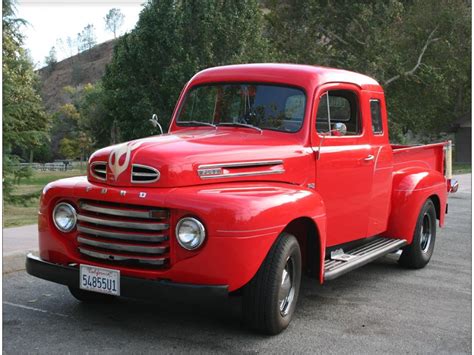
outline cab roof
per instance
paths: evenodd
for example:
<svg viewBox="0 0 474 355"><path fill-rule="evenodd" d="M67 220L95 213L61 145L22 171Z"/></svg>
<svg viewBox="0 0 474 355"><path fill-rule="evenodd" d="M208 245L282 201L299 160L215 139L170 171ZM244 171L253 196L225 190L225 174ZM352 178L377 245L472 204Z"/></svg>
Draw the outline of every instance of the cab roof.
<svg viewBox="0 0 474 355"><path fill-rule="evenodd" d="M191 86L213 82L264 82L299 86L311 91L320 85L333 82L342 82L355 84L363 89L370 90L380 91L381 87L377 81L372 78L365 75L345 70L318 66L294 64L280 64L271 63L267 64L244 64L223 66L206 69L196 74L189 83Z"/></svg>

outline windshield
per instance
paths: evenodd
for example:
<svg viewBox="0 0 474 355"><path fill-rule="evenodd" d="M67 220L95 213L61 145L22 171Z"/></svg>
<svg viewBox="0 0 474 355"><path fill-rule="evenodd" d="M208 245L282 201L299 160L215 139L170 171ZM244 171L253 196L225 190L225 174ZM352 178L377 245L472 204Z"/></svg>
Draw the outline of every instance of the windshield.
<svg viewBox="0 0 474 355"><path fill-rule="evenodd" d="M288 132L296 132L301 128L305 112L306 98L304 91L297 88L264 84L242 84L217 84L196 86L189 91L181 107L177 120L178 126L221 125L232 125L260 129L267 129Z"/></svg>

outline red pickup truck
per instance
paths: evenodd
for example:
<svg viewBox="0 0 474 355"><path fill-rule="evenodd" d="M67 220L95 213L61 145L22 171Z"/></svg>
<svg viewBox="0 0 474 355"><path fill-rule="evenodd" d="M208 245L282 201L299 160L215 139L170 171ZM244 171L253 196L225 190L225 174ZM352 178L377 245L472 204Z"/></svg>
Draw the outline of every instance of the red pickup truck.
<svg viewBox="0 0 474 355"><path fill-rule="evenodd" d="M443 226L448 207L447 194L457 189L457 182L451 178L451 151L449 142L419 146L390 145L385 98L381 86L369 77L348 71L305 65L253 64L211 68L198 73L187 83L178 100L168 133L103 148L90 157L87 176L64 179L49 184L43 189L39 213L39 257L28 255L26 263L27 271L32 275L68 286L73 296L82 301L109 301L117 297L200 296L242 294L243 319L251 328L274 335L287 327L295 310L303 272L324 283L386 254L401 251L399 263L408 268L422 268L429 262L434 249L437 224Z"/></svg>

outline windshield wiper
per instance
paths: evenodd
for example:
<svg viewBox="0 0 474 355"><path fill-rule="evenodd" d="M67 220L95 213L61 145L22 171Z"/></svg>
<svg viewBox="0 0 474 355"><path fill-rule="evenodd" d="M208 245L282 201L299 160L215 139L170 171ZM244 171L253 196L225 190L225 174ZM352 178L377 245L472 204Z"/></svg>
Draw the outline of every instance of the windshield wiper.
<svg viewBox="0 0 474 355"><path fill-rule="evenodd" d="M256 126L250 124L235 122L221 122L223 123L218 123L218 126L234 126L241 127L252 128L257 130L260 132L262 132L262 129Z"/></svg>
<svg viewBox="0 0 474 355"><path fill-rule="evenodd" d="M217 128L216 125L215 125L211 123L199 121L192 120L190 121L177 121L178 125L191 126L210 126L216 128Z"/></svg>

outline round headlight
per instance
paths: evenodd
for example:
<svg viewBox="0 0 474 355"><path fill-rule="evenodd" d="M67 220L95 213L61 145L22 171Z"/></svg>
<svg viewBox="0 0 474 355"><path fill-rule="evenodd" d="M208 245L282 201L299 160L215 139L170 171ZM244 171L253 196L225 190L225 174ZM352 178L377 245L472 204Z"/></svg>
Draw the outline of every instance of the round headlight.
<svg viewBox="0 0 474 355"><path fill-rule="evenodd" d="M177 224L176 229L176 236L179 243L182 247L188 250L193 250L199 248L205 240L205 229L202 223L198 220L194 218L189 217L185 217L180 220Z"/></svg>
<svg viewBox="0 0 474 355"><path fill-rule="evenodd" d="M61 202L54 207L53 214L53 220L56 228L62 232L69 232L75 227L77 219L76 215L76 211L73 206L67 203Z"/></svg>

